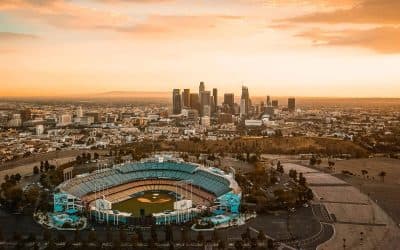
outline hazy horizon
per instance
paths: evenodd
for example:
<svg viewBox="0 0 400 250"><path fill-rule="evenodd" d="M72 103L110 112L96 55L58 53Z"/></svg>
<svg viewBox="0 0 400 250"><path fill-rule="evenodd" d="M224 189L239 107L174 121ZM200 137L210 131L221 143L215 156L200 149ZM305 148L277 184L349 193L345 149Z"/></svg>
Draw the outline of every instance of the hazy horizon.
<svg viewBox="0 0 400 250"><path fill-rule="evenodd" d="M14 95L16 96L6 95L0 96L0 102L1 98L6 99L49 99L55 98L76 99L81 99L88 98L92 99L103 98L107 99L108 98L114 99L123 98L133 98L156 99L171 99L172 89L169 91L111 91L94 93L76 94L33 95L29 96L22 96ZM298 99L327 99L338 100L342 99L347 100L356 99L371 100L376 99L391 100L400 100L400 96L398 97L391 97L369 96L299 96L293 95L279 96L268 94L262 95L258 93L254 95L251 94L251 88L250 91L250 98L255 99L265 98L269 96L273 99L283 99L287 98L294 97ZM224 93L234 93L236 99L240 99L241 92L218 92L218 98L223 99ZM198 93L198 90L194 89L190 89L192 93Z"/></svg>

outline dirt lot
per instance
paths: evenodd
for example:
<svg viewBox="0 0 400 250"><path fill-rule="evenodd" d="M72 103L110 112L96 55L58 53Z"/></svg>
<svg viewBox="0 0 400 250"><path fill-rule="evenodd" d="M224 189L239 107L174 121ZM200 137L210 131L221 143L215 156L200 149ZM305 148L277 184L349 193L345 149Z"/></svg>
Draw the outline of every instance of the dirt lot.
<svg viewBox="0 0 400 250"><path fill-rule="evenodd" d="M363 193L367 194L385 210L393 219L398 224L400 224L400 160L385 158L373 158L369 159L356 159L336 162L335 168L336 176L361 189ZM355 176L340 174L342 170L346 170L352 172ZM387 172L384 180L377 175L382 171ZM361 173L361 170L366 170L369 172L364 177Z"/></svg>
<svg viewBox="0 0 400 250"><path fill-rule="evenodd" d="M335 218L335 234L332 239L319 246L319 249L343 249L343 238L346 238L346 249L396 249L400 241L399 234L399 228L391 218L377 205L382 205L379 201L376 205L372 195L369 197L358 190L358 185L351 186L332 175L299 165L291 163L282 163L286 172L293 169L304 174L315 195L314 203L324 204L329 214L334 214ZM362 177L352 177L364 181ZM357 162L353 162L348 166L357 164ZM361 239L360 232L364 235Z"/></svg>

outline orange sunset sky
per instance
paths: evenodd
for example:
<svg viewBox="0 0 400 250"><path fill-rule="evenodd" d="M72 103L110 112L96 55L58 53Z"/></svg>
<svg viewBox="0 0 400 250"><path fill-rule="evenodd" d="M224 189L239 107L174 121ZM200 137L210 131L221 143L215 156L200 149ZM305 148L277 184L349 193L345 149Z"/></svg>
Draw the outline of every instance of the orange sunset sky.
<svg viewBox="0 0 400 250"><path fill-rule="evenodd" d="M220 92L240 92L241 84L248 85L251 95L300 96L388 97L400 97L400 0L158 0L0 0L0 96L62 96L91 94L112 91L169 91L173 88L197 88L199 81L206 81L206 88L217 87Z"/></svg>

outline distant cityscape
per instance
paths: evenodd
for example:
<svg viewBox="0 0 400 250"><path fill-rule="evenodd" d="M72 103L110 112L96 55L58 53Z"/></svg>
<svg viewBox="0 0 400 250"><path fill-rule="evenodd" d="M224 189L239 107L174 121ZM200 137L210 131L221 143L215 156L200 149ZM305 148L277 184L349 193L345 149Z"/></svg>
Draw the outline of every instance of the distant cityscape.
<svg viewBox="0 0 400 250"><path fill-rule="evenodd" d="M253 104L252 100L251 100L248 87L242 85L242 91L239 103L235 103L235 97L234 93L224 93L223 97L223 101L220 106L218 102L219 98L217 88L213 88L212 92L207 90L204 82L200 82L198 92L191 93L190 89L183 89L183 92L179 89L173 89L172 96L172 113L177 116L181 115L189 120L196 120L201 116L200 123L205 126L210 126L212 119L217 120L221 123L243 123L248 126L260 126L273 120L275 113L279 106L278 104L278 100L272 100L270 96L267 96L265 101L262 101L258 104ZM296 102L295 98L288 98L287 107L283 107L281 111L295 112L296 106Z"/></svg>
<svg viewBox="0 0 400 250"><path fill-rule="evenodd" d="M346 105L326 104L310 104L296 105L296 98L289 98L283 106L275 99L269 96L257 103L252 101L249 89L243 85L240 99L232 93L224 93L222 98L215 87L212 91L206 90L206 83L200 82L198 91L193 92L189 89L173 89L171 101L172 105L147 102L143 104L120 104L88 102L84 103L76 101L68 103L58 102L49 103L16 101L3 101L0 105L0 163L35 154L68 149L106 148L116 145L146 140L182 140L193 138L212 140L219 140L244 136L264 136L269 137L280 136L289 137L298 136L336 138L352 141L376 153L385 152L397 153L399 149L396 139L400 122L397 106L383 105L359 106L355 103Z"/></svg>

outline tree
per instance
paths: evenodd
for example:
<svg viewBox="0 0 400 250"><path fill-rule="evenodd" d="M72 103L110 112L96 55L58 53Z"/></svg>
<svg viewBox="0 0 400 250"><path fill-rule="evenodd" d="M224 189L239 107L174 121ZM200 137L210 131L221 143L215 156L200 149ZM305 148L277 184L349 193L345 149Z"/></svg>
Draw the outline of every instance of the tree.
<svg viewBox="0 0 400 250"><path fill-rule="evenodd" d="M384 181L384 179L386 175L386 172L385 171L381 171L378 175L381 177L382 181L383 183Z"/></svg>
<svg viewBox="0 0 400 250"><path fill-rule="evenodd" d="M47 159L44 164L45 173L46 172L49 170L50 166L49 162L48 161Z"/></svg>
<svg viewBox="0 0 400 250"><path fill-rule="evenodd" d="M284 173L284 169L283 166L282 166L280 161L278 161L277 166L277 171L283 174Z"/></svg>
<svg viewBox="0 0 400 250"><path fill-rule="evenodd" d="M314 166L317 162L317 158L316 160L315 156L312 156L310 159L309 164L310 166Z"/></svg>
<svg viewBox="0 0 400 250"><path fill-rule="evenodd" d="M36 186L31 186L26 190L24 195L26 200L29 204L34 204L37 200L39 198L40 192L39 188Z"/></svg>
<svg viewBox="0 0 400 250"><path fill-rule="evenodd" d="M79 164L83 163L82 162L82 158L79 154L77 157L76 155L76 162Z"/></svg>
<svg viewBox="0 0 400 250"><path fill-rule="evenodd" d="M260 230L258 233L257 239L260 241L265 241L266 240L266 236L264 232L262 231L264 230Z"/></svg>
<svg viewBox="0 0 400 250"><path fill-rule="evenodd" d="M303 175L303 173L301 173L300 172L298 181L301 186L306 186L306 179Z"/></svg>
<svg viewBox="0 0 400 250"><path fill-rule="evenodd" d="M363 169L362 171L361 169L361 172L364 178L366 177L364 176L368 174L368 171Z"/></svg>
<svg viewBox="0 0 400 250"><path fill-rule="evenodd" d="M39 174L39 168L36 166L34 166L33 169L33 174L35 175Z"/></svg>
<svg viewBox="0 0 400 250"><path fill-rule="evenodd" d="M290 170L289 171L289 177L290 177L294 180L296 181L297 179L297 171L292 169Z"/></svg>
<svg viewBox="0 0 400 250"><path fill-rule="evenodd" d="M18 173L16 174L15 175L15 179L18 183L21 179L23 177Z"/></svg>

